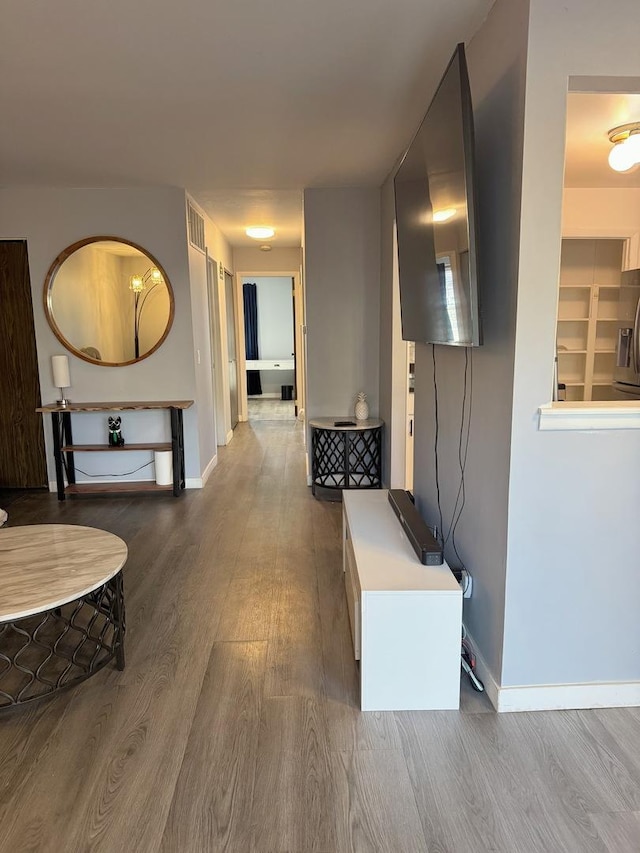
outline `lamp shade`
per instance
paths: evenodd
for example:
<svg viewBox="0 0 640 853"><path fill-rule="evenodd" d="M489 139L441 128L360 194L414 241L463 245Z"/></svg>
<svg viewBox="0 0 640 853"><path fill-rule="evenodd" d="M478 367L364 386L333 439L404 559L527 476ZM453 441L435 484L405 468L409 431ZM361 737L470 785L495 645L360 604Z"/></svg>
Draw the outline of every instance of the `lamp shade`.
<svg viewBox="0 0 640 853"><path fill-rule="evenodd" d="M65 355L59 355L51 357L54 385L59 388L66 388L70 387L70 378L68 357Z"/></svg>

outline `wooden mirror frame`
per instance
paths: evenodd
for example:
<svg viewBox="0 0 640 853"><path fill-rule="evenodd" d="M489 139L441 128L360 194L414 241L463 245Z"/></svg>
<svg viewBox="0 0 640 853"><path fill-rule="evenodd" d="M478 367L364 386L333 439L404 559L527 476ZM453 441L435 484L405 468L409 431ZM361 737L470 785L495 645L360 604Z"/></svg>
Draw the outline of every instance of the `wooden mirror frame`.
<svg viewBox="0 0 640 853"><path fill-rule="evenodd" d="M152 254L142 247L134 242L121 237L111 236L92 236L78 241L64 249L56 258L51 265L45 277L43 293L44 310L47 321L55 336L65 348L75 356L85 361L99 366L112 367L119 367L135 364L149 357L163 344L172 327L175 313L175 301L172 285L163 267ZM78 250L90 244L108 241L125 244L141 252L160 272L166 285L169 298L169 314L165 330L163 334L152 348L136 358L120 362L111 362L93 358L77 348L67 340L55 320L52 305L52 292L55 278L60 268L65 261Z"/></svg>

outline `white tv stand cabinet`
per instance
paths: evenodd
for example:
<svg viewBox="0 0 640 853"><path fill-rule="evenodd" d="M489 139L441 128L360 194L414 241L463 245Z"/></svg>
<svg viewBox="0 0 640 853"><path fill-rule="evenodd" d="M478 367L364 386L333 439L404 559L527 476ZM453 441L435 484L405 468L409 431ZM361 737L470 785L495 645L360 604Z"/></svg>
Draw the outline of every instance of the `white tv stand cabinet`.
<svg viewBox="0 0 640 853"><path fill-rule="evenodd" d="M361 706L362 711L459 709L460 670L462 590L445 562L440 566L422 566L388 501L388 491L343 491L343 562L347 600L356 660L360 660Z"/></svg>

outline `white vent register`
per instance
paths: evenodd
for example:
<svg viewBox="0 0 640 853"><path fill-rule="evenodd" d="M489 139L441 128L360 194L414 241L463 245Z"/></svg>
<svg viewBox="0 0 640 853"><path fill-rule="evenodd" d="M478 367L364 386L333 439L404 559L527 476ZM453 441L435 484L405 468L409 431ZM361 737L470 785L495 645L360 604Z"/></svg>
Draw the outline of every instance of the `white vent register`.
<svg viewBox="0 0 640 853"><path fill-rule="evenodd" d="M205 251L205 226L204 219L201 215L189 201L188 204L188 228L189 242L198 249Z"/></svg>
<svg viewBox="0 0 640 853"><path fill-rule="evenodd" d="M345 573L345 585L355 656L360 661L361 707L362 711L458 709L460 692L460 663L462 612L462 591L446 562L439 566L422 565L389 504L387 490L344 490L343 495L343 565Z"/></svg>

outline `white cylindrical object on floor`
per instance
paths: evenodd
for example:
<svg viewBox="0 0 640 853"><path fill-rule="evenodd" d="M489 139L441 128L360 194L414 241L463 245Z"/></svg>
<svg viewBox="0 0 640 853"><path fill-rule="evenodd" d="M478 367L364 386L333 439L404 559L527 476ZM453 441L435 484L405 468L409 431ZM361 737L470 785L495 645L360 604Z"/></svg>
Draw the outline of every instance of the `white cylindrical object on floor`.
<svg viewBox="0 0 640 853"><path fill-rule="evenodd" d="M154 451L154 457L156 485L173 485L172 451Z"/></svg>
<svg viewBox="0 0 640 853"><path fill-rule="evenodd" d="M58 388L66 388L70 387L70 377L68 356L64 355L51 356L53 377L53 384Z"/></svg>

